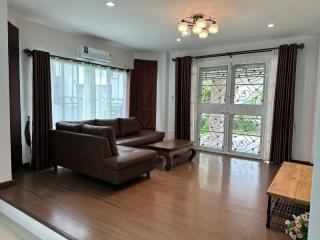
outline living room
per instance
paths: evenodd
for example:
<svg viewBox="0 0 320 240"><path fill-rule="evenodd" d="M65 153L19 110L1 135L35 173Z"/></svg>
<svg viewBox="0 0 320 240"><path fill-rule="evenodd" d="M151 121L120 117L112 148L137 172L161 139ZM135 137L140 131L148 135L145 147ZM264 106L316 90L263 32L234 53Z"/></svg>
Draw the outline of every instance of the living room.
<svg viewBox="0 0 320 240"><path fill-rule="evenodd" d="M2 113L0 131L1 160L0 175L0 235L7 239L305 239L314 240L319 238L320 211L319 207L320 157L320 103L320 41L318 1L243 1L131 1L125 0L103 1L78 1L2 0L0 4L0 64L0 109Z"/></svg>

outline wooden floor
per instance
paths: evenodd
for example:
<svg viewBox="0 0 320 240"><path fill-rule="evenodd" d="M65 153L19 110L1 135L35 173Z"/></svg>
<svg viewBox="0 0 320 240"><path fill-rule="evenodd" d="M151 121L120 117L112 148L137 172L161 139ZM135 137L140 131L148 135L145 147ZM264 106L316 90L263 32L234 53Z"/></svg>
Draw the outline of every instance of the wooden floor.
<svg viewBox="0 0 320 240"><path fill-rule="evenodd" d="M16 186L0 191L0 197L34 217L59 232L74 239L90 239L97 240L104 239L129 240L133 239L142 240L146 239L155 240L187 240L191 239L230 240L273 240L286 239L282 233L265 228L267 203L266 190L278 169L262 162L229 158L201 152L197 154L196 159L192 162L185 163L167 172L160 170L153 171L150 179L142 178L129 184L116 192L112 191L109 184L60 168L57 175L52 171L36 173L31 171L20 172L15 178Z"/></svg>

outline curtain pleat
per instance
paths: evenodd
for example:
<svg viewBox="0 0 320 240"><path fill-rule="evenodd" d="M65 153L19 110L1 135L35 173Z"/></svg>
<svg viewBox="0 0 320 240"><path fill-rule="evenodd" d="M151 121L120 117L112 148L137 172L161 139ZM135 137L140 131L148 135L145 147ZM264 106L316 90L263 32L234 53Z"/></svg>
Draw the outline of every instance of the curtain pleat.
<svg viewBox="0 0 320 240"><path fill-rule="evenodd" d="M31 164L34 169L37 170L45 169L51 167L52 165L49 161L48 153L49 143L49 131L52 127L51 99L51 88L50 65L50 54L46 52L37 51L33 51L33 118L32 116L33 122L32 127L33 131L32 138L32 159Z"/></svg>
<svg viewBox="0 0 320 240"><path fill-rule="evenodd" d="M189 56L176 58L176 97L175 102L176 100L175 121L175 135L176 139L190 140L190 124L191 118L190 120L191 94L191 74L192 58Z"/></svg>
<svg viewBox="0 0 320 240"><path fill-rule="evenodd" d="M294 115L294 108L295 86L296 73L297 51L297 44L293 44L289 45L281 45L279 49L279 55L278 64L276 85L274 107L273 123L271 143L270 154L270 163L276 165L281 165L284 161L288 161L292 160L292 147L293 137Z"/></svg>
<svg viewBox="0 0 320 240"><path fill-rule="evenodd" d="M134 69L131 74L130 87L130 108L129 112L131 117L136 117L140 124L140 127L144 129L156 129L156 115L157 87L157 61L142 60L136 59L134 61Z"/></svg>

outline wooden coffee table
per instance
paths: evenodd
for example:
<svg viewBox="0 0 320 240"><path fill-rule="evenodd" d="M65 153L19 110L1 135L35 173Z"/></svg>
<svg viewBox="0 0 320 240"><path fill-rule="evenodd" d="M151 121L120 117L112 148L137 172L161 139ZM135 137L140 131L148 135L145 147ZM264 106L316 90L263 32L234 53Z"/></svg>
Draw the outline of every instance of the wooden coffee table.
<svg viewBox="0 0 320 240"><path fill-rule="evenodd" d="M166 163L165 169L168 171L172 168L173 160L174 156L178 154L182 154L191 151L191 156L189 157L189 161L190 161L195 157L196 153L196 152L193 148L193 142L187 140L183 140L175 139L176 140L171 140L157 143L146 146L150 149L157 151L158 155L163 156L165 157Z"/></svg>

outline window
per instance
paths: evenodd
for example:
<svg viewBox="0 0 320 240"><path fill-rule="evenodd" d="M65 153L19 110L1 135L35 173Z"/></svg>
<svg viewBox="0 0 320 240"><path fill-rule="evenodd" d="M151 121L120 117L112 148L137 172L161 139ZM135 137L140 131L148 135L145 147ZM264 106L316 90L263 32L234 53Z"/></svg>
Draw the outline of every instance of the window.
<svg viewBox="0 0 320 240"><path fill-rule="evenodd" d="M233 67L234 92L233 99L233 104L259 105L263 105L263 97L264 85L266 65L264 62L259 64L240 64Z"/></svg>
<svg viewBox="0 0 320 240"><path fill-rule="evenodd" d="M200 71L201 86L200 101L203 103L225 103L226 99L226 94L228 75L228 66L219 66L217 67L201 68Z"/></svg>
<svg viewBox="0 0 320 240"><path fill-rule="evenodd" d="M263 129L265 109L265 85L267 78L267 61L242 63L231 62L213 65L207 63L203 66L199 65L199 87L197 113L198 133L198 144L201 148L223 153L232 153L237 155L241 155L261 157L263 145Z"/></svg>
<svg viewBox="0 0 320 240"><path fill-rule="evenodd" d="M113 69L106 67L100 67L95 65L83 64L77 62L61 60L62 59L51 58L52 104L53 123L63 120L70 121L90 119L101 118L107 118L126 117L127 75L126 71Z"/></svg>

